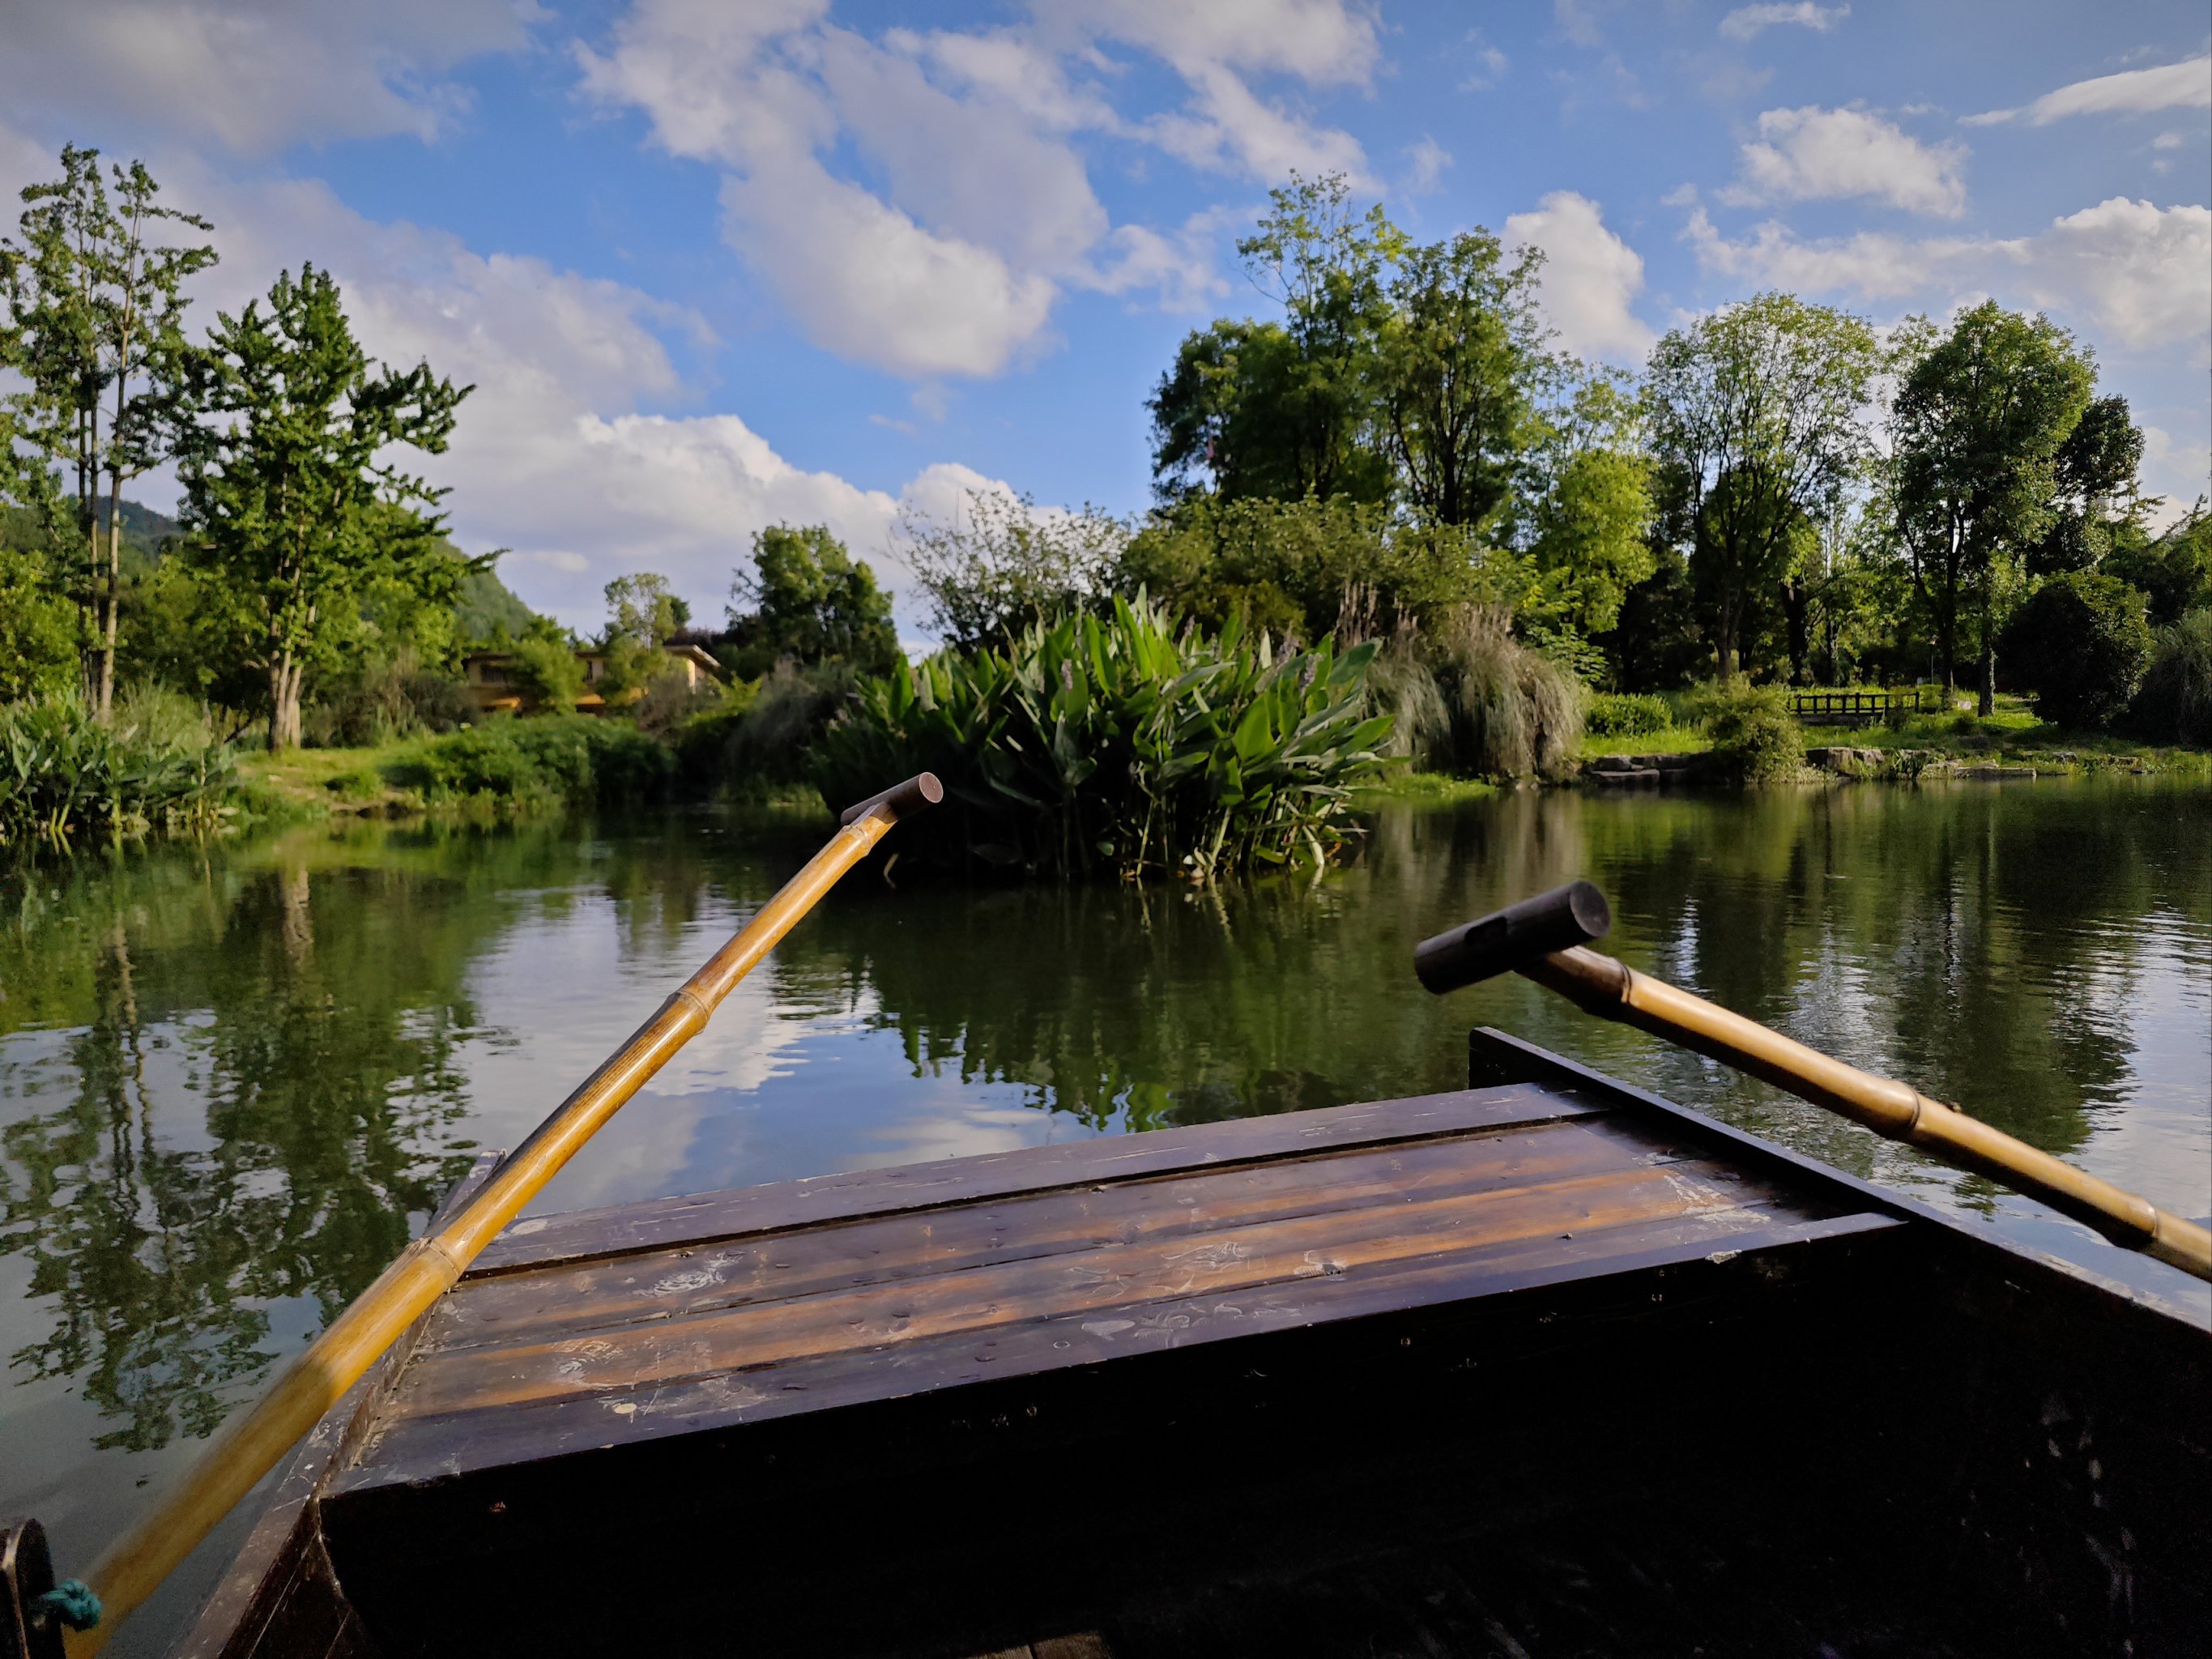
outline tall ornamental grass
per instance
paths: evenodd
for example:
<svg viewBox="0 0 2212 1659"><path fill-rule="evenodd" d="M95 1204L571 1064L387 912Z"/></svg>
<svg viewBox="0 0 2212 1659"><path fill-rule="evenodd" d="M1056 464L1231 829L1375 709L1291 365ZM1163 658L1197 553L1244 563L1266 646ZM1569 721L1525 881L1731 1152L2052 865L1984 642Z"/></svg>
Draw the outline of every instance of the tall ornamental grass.
<svg viewBox="0 0 2212 1659"><path fill-rule="evenodd" d="M1450 606L1428 629L1402 631L1374 677L1376 700L1395 715L1395 744L1430 769L1500 778L1559 775L1583 733L1585 692L1575 676L1511 634L1512 610L1500 604Z"/></svg>
<svg viewBox="0 0 2212 1659"><path fill-rule="evenodd" d="M2201 608L2185 612L2177 622L2157 631L2151 663L2134 701L2131 725L2155 740L2212 748L2212 609Z"/></svg>
<svg viewBox="0 0 2212 1659"><path fill-rule="evenodd" d="M1235 618L1213 637L1190 625L1176 634L1164 610L1143 600L1115 600L1112 612L1030 625L1002 650L950 651L861 684L851 705L814 746L812 779L832 805L857 799L925 769L939 774L949 799L901 832L907 854L969 867L977 863L1070 875L1111 871L1129 878L1175 873L1198 881L1258 866L1324 863L1353 833L1347 794L1379 770L1389 720L1364 712L1372 645L1339 653L1328 641L1311 650L1277 653L1267 634L1247 634Z"/></svg>
<svg viewBox="0 0 2212 1659"><path fill-rule="evenodd" d="M118 698L112 723L101 726L76 693L50 694L0 706L0 846L63 845L86 838L117 839L213 827L221 818L237 782L233 752L212 733L203 710L173 694L143 690Z"/></svg>

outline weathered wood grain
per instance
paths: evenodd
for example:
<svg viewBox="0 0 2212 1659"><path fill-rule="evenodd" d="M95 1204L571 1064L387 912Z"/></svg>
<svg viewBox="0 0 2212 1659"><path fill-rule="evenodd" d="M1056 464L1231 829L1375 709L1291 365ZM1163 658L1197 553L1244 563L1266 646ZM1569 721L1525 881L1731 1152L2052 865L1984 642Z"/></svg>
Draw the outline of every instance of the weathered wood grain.
<svg viewBox="0 0 2212 1659"><path fill-rule="evenodd" d="M1569 1121L1530 1129L1504 1130L1054 1191L909 1215L830 1224L753 1241L725 1242L650 1251L581 1265L511 1273L461 1285L439 1306L417 1351L426 1355L559 1334L567 1337L714 1310L1146 1240L1194 1236L1230 1225L1411 1202L1668 1164L1692 1155L1681 1145L1596 1130L1586 1121Z"/></svg>
<svg viewBox="0 0 2212 1659"><path fill-rule="evenodd" d="M1376 1206L1099 1246L1068 1255L994 1262L954 1272L645 1323L587 1330L553 1340L458 1349L419 1356L386 1405L382 1419L491 1407L726 1371L1077 1310L1100 1310L1334 1273L1350 1268L1527 1238L1590 1233L1634 1223L1771 1202L1779 1194L1723 1164L1688 1159Z"/></svg>
<svg viewBox="0 0 2212 1659"><path fill-rule="evenodd" d="M1562 1090L1515 1085L1163 1130L886 1169L857 1171L518 1221L481 1254L470 1272L473 1279L522 1268L1014 1194L1220 1164L1584 1116L1604 1109Z"/></svg>
<svg viewBox="0 0 2212 1659"><path fill-rule="evenodd" d="M388 1419L368 1461L332 1478L334 1496L373 1492L615 1446L828 1412L1024 1376L1098 1367L1124 1358L1468 1302L1510 1298L1533 1289L1645 1273L1680 1262L1747 1261L1899 1227L1892 1218L1857 1214L1808 1221L1765 1206L1746 1206L1618 1226L1596 1238L1547 1237L1495 1242L1419 1259L1348 1267L1341 1272L1237 1292L1177 1298L1128 1310L1071 1311L1006 1325L914 1338L896 1346L819 1355L750 1371L659 1381L595 1395L567 1395L525 1406Z"/></svg>

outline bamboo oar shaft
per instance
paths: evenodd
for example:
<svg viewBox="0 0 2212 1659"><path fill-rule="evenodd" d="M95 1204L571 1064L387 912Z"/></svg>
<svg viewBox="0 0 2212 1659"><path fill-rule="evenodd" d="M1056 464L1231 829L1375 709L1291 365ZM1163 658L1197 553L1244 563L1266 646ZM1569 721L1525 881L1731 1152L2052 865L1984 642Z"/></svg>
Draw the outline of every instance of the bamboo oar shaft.
<svg viewBox="0 0 2212 1659"><path fill-rule="evenodd" d="M2094 1228L2117 1243L2139 1249L2203 1279L2212 1279L2212 1232L1896 1081L1869 1074L1599 952L1577 945L1522 963L1516 971L1600 1016L1631 1024L1729 1065L1894 1139L2021 1191Z"/></svg>
<svg viewBox="0 0 2212 1659"><path fill-rule="evenodd" d="M416 1241L291 1364L258 1403L223 1426L173 1491L99 1558L85 1577L103 1604L100 1625L68 1638L72 1656L93 1654L222 1517L424 1311L456 1283L470 1264L604 1124L701 1029L729 992L902 815L942 797L935 779L927 774L849 812L836 835L624 1043L524 1140L437 1230Z"/></svg>

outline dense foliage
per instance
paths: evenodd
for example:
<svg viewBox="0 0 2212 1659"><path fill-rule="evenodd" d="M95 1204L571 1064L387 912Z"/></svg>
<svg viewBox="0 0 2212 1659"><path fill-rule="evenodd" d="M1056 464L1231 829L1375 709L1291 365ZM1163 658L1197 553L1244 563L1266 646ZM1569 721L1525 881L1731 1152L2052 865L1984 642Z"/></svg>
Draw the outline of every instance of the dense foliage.
<svg viewBox="0 0 2212 1659"><path fill-rule="evenodd" d="M210 826L217 821L234 781L231 751L208 731L204 720L166 697L123 698L112 720L103 724L75 691L28 698L0 706L0 845L61 844L81 839L126 837L155 830Z"/></svg>
<svg viewBox="0 0 2212 1659"><path fill-rule="evenodd" d="M666 793L674 775L674 760L667 747L624 722L568 714L526 720L498 719L448 734L428 745L409 769L407 779L432 800L459 801L481 797L501 804L625 802L653 799Z"/></svg>
<svg viewBox="0 0 2212 1659"><path fill-rule="evenodd" d="M2023 663L2022 678L2036 695L2038 711L2047 720L2071 726L2105 726L2130 706L2151 659L2152 642L2142 594L2116 578L2087 571L2071 571L2042 582L2015 615L2004 636L2004 653Z"/></svg>
<svg viewBox="0 0 2212 1659"><path fill-rule="evenodd" d="M1117 599L1108 616L1086 615L1029 627L1003 650L947 651L863 685L854 703L815 746L813 775L827 799L853 800L924 769L937 773L949 788L947 805L917 821L905 844L909 855L1072 874L1106 869L1132 877L1169 872L1201 880L1253 865L1322 864L1352 831L1346 805L1351 788L1376 774L1389 720L1365 713L1365 678L1376 647L1280 651L1233 622L1217 636L1174 626L1159 606Z"/></svg>
<svg viewBox="0 0 2212 1659"><path fill-rule="evenodd" d="M1585 729L1593 735L1602 737L1634 737L1664 732L1672 722L1672 712L1664 700L1651 694L1600 694L1592 697L1585 712Z"/></svg>
<svg viewBox="0 0 2212 1659"><path fill-rule="evenodd" d="M1739 678L1705 689L1694 702L1692 714L1705 725L1715 756L1737 781L1748 785L1784 781L1802 773L1805 763L1804 734L1789 710L1786 695L1778 687L1753 685Z"/></svg>
<svg viewBox="0 0 2212 1659"><path fill-rule="evenodd" d="M2212 607L2187 611L2179 621L2156 632L2152 659L2133 706L2133 723L2154 739L2212 748Z"/></svg>

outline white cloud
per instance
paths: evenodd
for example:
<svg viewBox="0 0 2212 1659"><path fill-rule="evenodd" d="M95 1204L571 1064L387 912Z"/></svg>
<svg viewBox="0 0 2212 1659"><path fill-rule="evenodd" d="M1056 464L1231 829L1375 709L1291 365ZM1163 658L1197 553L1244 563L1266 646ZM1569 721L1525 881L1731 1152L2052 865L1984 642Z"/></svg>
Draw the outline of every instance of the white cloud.
<svg viewBox="0 0 2212 1659"><path fill-rule="evenodd" d="M1911 211L1955 218L1966 210L1966 190L1959 173L1966 153L1959 144L1923 145L1894 125L1863 110L1808 108L1768 110L1759 117L1759 138L1741 149L1741 183L1723 193L1723 198L1741 204L1771 201L1869 197Z"/></svg>
<svg viewBox="0 0 2212 1659"><path fill-rule="evenodd" d="M0 48L0 105L13 118L95 117L105 128L209 139L235 153L264 155L296 141L406 134L432 139L468 106L465 90L437 77L478 54L520 50L544 15L531 0L398 0L393 3L289 3L287 0L21 0L5 8L6 46Z"/></svg>
<svg viewBox="0 0 2212 1659"><path fill-rule="evenodd" d="M1019 276L996 254L956 238L933 235L897 209L829 173L809 154L725 181L725 240L763 275L808 336L831 351L909 377L995 374L1043 331L1057 292L1042 276Z"/></svg>
<svg viewBox="0 0 2212 1659"><path fill-rule="evenodd" d="M1631 302L1644 286L1644 259L1603 224L1600 205L1574 192L1561 190L1545 196L1535 211L1514 215L1506 220L1503 236L1510 245L1538 246L1547 254L1540 280L1545 313L1568 349L1590 356L1640 356L1652 342L1655 332L1628 309Z"/></svg>
<svg viewBox="0 0 2212 1659"><path fill-rule="evenodd" d="M1510 66L1510 60L1505 53L1494 46L1484 46L1477 49L1476 57L1480 67L1459 82L1459 88L1463 91L1489 90L1500 83Z"/></svg>
<svg viewBox="0 0 2212 1659"><path fill-rule="evenodd" d="M2200 441L2178 440L2160 425L2143 422L2144 451L2138 474L2146 492L2163 497L2161 504L2153 514L2154 523L2161 527L2182 517L2196 501L2212 492L2212 446Z"/></svg>
<svg viewBox="0 0 2212 1659"><path fill-rule="evenodd" d="M1797 26L1824 33L1850 15L1849 3L1827 8L1806 0L1796 0L1796 3L1761 3L1741 7L1728 13L1718 26L1721 35L1736 40L1748 40L1770 27Z"/></svg>
<svg viewBox="0 0 2212 1659"><path fill-rule="evenodd" d="M1431 137L1425 135L1405 150L1409 163L1407 176L1399 186L1401 192L1409 195L1426 193L1437 189L1443 172L1453 163L1452 155Z"/></svg>
<svg viewBox="0 0 2212 1659"><path fill-rule="evenodd" d="M1316 125L1258 97L1235 70L1220 64L1200 64L1185 71L1194 93L1187 112L1156 118L1144 125L1145 134L1165 151L1194 167L1242 174L1267 183L1279 182L1293 171L1310 176L1336 172L1361 185L1369 183L1364 149L1357 139L1339 129Z"/></svg>
<svg viewBox="0 0 2212 1659"><path fill-rule="evenodd" d="M1684 234L1705 270L1741 281L1814 293L1854 294L1865 300L1896 300L1937 294L1990 293L2057 313L2121 346L2138 349L2205 340L2212 332L2212 210L2202 206L2158 207L2148 202L2115 198L2054 221L2043 232L2022 238L1952 237L1918 239L1875 233L1808 241L1773 222L1759 227L1747 240L1729 241L1717 230L1702 208L1694 210Z"/></svg>
<svg viewBox="0 0 2212 1659"><path fill-rule="evenodd" d="M1222 65L1249 72L1285 74L1315 84L1366 84L1381 58L1376 19L1366 8L1340 0L1031 0L1030 8L1044 30L1064 40L1109 39L1139 47L1162 58L1187 76L1206 66Z"/></svg>
<svg viewBox="0 0 2212 1659"><path fill-rule="evenodd" d="M1128 295L1150 284L1159 304L1179 310L1215 286L1211 250L1195 246L1192 221L1179 232L1112 222L1093 191L1075 137L1093 131L1149 143L1194 166L1275 182L1291 171L1366 176L1364 152L1347 133L1316 124L1255 89L1248 75L1286 74L1314 84L1364 83L1379 54L1373 18L1336 0L1230 0L1200 8L1159 0L1036 0L1030 24L972 34L893 28L878 41L829 22L824 0L778 0L741 9L690 0L635 0L602 48L576 47L584 96L605 106L641 108L663 148L724 167L724 237L819 345L909 378L994 375L1049 345L1054 306L1070 288ZM1100 42L1131 45L1166 59L1188 90L1183 106L1139 122L1117 115L1098 81L1071 75L1072 65L1110 76ZM869 170L856 179L848 146Z"/></svg>
<svg viewBox="0 0 2212 1659"><path fill-rule="evenodd" d="M2092 114L2148 112L2169 108L2212 106L2212 54L2172 64L2117 73L2075 82L2048 93L2021 108L1994 110L1963 118L1966 125L1990 125L2023 119L2030 125L2041 125L2070 117Z"/></svg>

